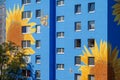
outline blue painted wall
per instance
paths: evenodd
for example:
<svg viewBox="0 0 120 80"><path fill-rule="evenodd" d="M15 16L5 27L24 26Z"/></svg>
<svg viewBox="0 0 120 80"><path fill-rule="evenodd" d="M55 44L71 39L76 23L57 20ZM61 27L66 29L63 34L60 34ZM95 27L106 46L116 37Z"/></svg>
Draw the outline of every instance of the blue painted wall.
<svg viewBox="0 0 120 80"><path fill-rule="evenodd" d="M41 26L41 33L34 33L33 36L35 39L36 40L40 40L41 42L41 46L38 50L35 46L35 45L30 46L34 49L35 53L36 54L31 55L31 63L30 63L32 66L34 76L35 74L35 70L40 70L41 74L41 80L49 80L49 24L48 26L48 27L46 27L42 25ZM49 17L49 0L41 0L41 1L40 3L36 3L36 0L31 0L31 3L27 5L23 6L26 8L24 9L25 11L30 10L32 13L32 19L29 21L34 22L36 22L38 26L40 23L40 18L36 18L36 13L34 12L38 9L41 9L44 13L44 15L48 15ZM22 6L22 2L21 1L23 0L6 0L6 7L7 9L11 9L12 10L14 6L14 5L18 5ZM40 55L41 57L41 64L36 64L35 60L36 55ZM49 23L49 19L48 22Z"/></svg>
<svg viewBox="0 0 120 80"><path fill-rule="evenodd" d="M87 1L81 0L74 0L68 1L70 0L64 0L65 2L63 6L57 6L56 9L56 16L59 16L64 15L64 22L56 22L56 32L64 32L65 35L63 39L56 38L56 46L57 48L61 47L65 48L65 50L64 54L60 55L61 54L56 54L56 64L60 64L60 63L64 64L65 67L64 70L56 70L56 79L59 80L74 80L74 74L76 73L80 73L78 69L79 69L80 66L76 66L74 65L75 57L76 56L82 55L82 50L84 49L84 45L87 46L88 46L88 39L90 38L94 38L97 42L98 43L102 40L107 41L107 34L108 36L107 29L107 25L108 27L107 20L107 0L85 0ZM75 32L74 27L74 22L76 22L77 21L81 21L82 26L82 30L79 32ZM88 21L91 20L95 20L95 31L88 31ZM88 3L90 3L91 2L95 2L95 12L93 13L88 13ZM75 14L74 12L74 8L75 4L81 4L81 14ZM81 39L81 48L79 49L74 48L74 39ZM72 71L74 72L70 73L70 69L74 70Z"/></svg>

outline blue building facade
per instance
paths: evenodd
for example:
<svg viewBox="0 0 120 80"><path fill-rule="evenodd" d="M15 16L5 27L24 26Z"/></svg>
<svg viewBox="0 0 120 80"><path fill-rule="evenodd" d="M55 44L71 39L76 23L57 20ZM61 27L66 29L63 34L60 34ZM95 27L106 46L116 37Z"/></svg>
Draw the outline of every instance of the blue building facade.
<svg viewBox="0 0 120 80"><path fill-rule="evenodd" d="M41 25L41 24L40 20L41 21L40 17L42 17L46 15L49 17L49 10L50 12L49 8L50 2L49 0L40 1L42 0L7 0L5 4L6 4L6 9L9 10L13 11L14 7L15 7L19 6L21 9L23 5L24 7L24 11L30 11L32 15L32 17L29 22L34 22L37 24L32 27L36 29L38 25L39 26L41 26L38 29L38 33L37 31L32 34L32 37L33 35L35 41L33 42L35 42L32 46L31 44L32 49L36 52L35 53L31 55L27 55L29 56L28 62L29 60L28 70L30 69L30 74L29 73L29 71L25 72L25 71L23 72L29 75L24 75L31 77L27 79L34 80L49 80L49 54L50 56L49 47L49 42L50 44L49 37L50 39L49 34L50 29L49 26L49 20L47 26ZM36 75L36 71L38 71L40 75L39 75L37 79ZM41 42L38 42L38 47L35 46L37 46L36 43L37 40ZM21 33L22 35L23 30ZM38 14L37 12L38 9ZM22 15L21 18L22 20ZM21 43L22 45L22 40ZM17 41L17 38L16 39Z"/></svg>
<svg viewBox="0 0 120 80"><path fill-rule="evenodd" d="M34 33L30 33L34 39L33 44L29 43L29 37L25 39L21 40L21 45L26 48L31 47L35 54L31 54L27 55L28 61L28 70L30 70L30 74L29 75L29 71L22 71L28 75L24 75L30 78L27 79L34 80L78 80L82 73L79 69L81 66L81 57L83 54L84 46L85 46L89 49L95 45L95 42L100 44L100 41L104 41L108 42L114 46L112 47L118 46L119 50L120 48L119 41L120 41L118 37L119 35L119 28L114 21L115 15L114 17L112 13L113 9L112 7L115 3L115 1L103 0L86 0L88 1L80 0L75 0L71 1L67 0L6 0L5 4L6 6L6 10L16 11L14 9L15 6L19 6L21 9L24 5L24 9L22 13L21 19L26 18L30 18L29 22L33 22L36 24L31 27L35 29L35 33L33 30ZM25 35L27 35L23 33L30 29L27 28L23 25L21 34ZM32 16L31 18L29 14L33 15ZM90 80L95 80L91 78ZM100 46L99 44L97 45Z"/></svg>

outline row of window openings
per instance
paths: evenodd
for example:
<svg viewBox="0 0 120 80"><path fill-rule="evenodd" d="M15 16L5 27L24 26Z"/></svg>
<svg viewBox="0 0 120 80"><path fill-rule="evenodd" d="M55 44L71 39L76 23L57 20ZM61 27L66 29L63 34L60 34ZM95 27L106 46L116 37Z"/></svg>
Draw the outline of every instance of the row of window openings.
<svg viewBox="0 0 120 80"><path fill-rule="evenodd" d="M40 64L41 63L40 59L41 61L41 56L40 55L36 55L35 58L35 62L36 64ZM24 56L23 59L24 59L26 63L30 63L31 61L31 56L29 54L28 56Z"/></svg>
<svg viewBox="0 0 120 80"><path fill-rule="evenodd" d="M22 40L22 47L25 48L30 48L31 46L31 41L29 40ZM40 48L41 46L40 42L41 44L40 40L36 40L35 44L36 48Z"/></svg>
<svg viewBox="0 0 120 80"><path fill-rule="evenodd" d="M22 4L24 5L32 3L31 2L31 0L22 0ZM36 3L40 3L42 1L40 0L36 0Z"/></svg>
<svg viewBox="0 0 120 80"><path fill-rule="evenodd" d="M75 63L74 61L75 65L74 63L75 66L80 66L81 64L81 56L75 56ZM94 66L95 64L95 60L94 59L96 58L92 57L88 57L88 66ZM64 64L57 64L57 70L64 70Z"/></svg>
<svg viewBox="0 0 120 80"><path fill-rule="evenodd" d="M95 29L95 21L88 21L88 30L90 31L94 31ZM74 28L76 32L81 31L81 22L75 22L75 28ZM64 36L64 32L57 32L57 37L59 38L63 38Z"/></svg>
<svg viewBox="0 0 120 80"><path fill-rule="evenodd" d="M91 2L93 3L88 3L88 12L91 13L95 12L95 2ZM74 10L76 14L80 14L81 12L81 4L76 4L74 8ZM64 4L64 0L58 0L57 2L57 6L63 6Z"/></svg>
<svg viewBox="0 0 120 80"><path fill-rule="evenodd" d="M29 78L31 74L31 71L29 70L22 70L22 76L26 78ZM41 76L41 74L40 70L36 70L35 72L35 76L37 80L40 80ZM81 80L81 74L75 74L74 80ZM90 75L89 73L88 78L88 80L95 80L95 76L94 75Z"/></svg>
<svg viewBox="0 0 120 80"><path fill-rule="evenodd" d="M74 42L74 47L76 48L80 48L81 46L81 39L75 39ZM95 46L95 40L93 39L88 39L88 47L91 48ZM57 48L57 54L64 54L64 48Z"/></svg>
<svg viewBox="0 0 120 80"><path fill-rule="evenodd" d="M22 70L22 76L26 78L29 78L31 74L31 71L29 70ZM36 70L35 73L36 80L40 80L41 76L41 74L40 70Z"/></svg>
<svg viewBox="0 0 120 80"><path fill-rule="evenodd" d="M81 74L75 74L74 80L81 80ZM93 75L89 74L88 76L88 80L95 80L95 76L92 74Z"/></svg>
<svg viewBox="0 0 120 80"><path fill-rule="evenodd" d="M32 13L30 12L32 11L23 11L22 14L22 19L29 18L31 18ZM42 12L41 9L37 9L39 10L36 10L36 18L40 18L42 16Z"/></svg>

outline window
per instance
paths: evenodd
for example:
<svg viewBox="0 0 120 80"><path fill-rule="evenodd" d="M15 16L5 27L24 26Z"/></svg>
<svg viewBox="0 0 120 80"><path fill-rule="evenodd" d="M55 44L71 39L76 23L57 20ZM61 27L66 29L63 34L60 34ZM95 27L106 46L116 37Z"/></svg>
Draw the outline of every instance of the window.
<svg viewBox="0 0 120 80"><path fill-rule="evenodd" d="M40 79L40 74L41 76L40 70L36 70L36 79Z"/></svg>
<svg viewBox="0 0 120 80"><path fill-rule="evenodd" d="M80 65L81 63L81 57L79 56L75 56L75 65Z"/></svg>
<svg viewBox="0 0 120 80"><path fill-rule="evenodd" d="M22 47L24 48L28 48L32 45L31 44L30 40L23 40L22 43Z"/></svg>
<svg viewBox="0 0 120 80"><path fill-rule="evenodd" d="M57 70L64 70L64 64L57 64Z"/></svg>
<svg viewBox="0 0 120 80"><path fill-rule="evenodd" d="M39 18L41 17L41 10L36 10L36 17Z"/></svg>
<svg viewBox="0 0 120 80"><path fill-rule="evenodd" d="M64 32L57 32L57 37L60 38L64 38Z"/></svg>
<svg viewBox="0 0 120 80"><path fill-rule="evenodd" d="M36 33L40 33L40 25L36 25Z"/></svg>
<svg viewBox="0 0 120 80"><path fill-rule="evenodd" d="M31 11L26 11L22 12L22 16L23 20L25 18L30 18L31 16Z"/></svg>
<svg viewBox="0 0 120 80"><path fill-rule="evenodd" d="M60 54L64 54L64 48L57 48L57 53Z"/></svg>
<svg viewBox="0 0 120 80"><path fill-rule="evenodd" d="M31 3L31 0L22 0L22 4L27 4Z"/></svg>
<svg viewBox="0 0 120 80"><path fill-rule="evenodd" d="M88 11L89 13L93 13L95 10L95 3L88 3Z"/></svg>
<svg viewBox="0 0 120 80"><path fill-rule="evenodd" d="M57 6L63 6L64 4L64 0L58 0L57 2Z"/></svg>
<svg viewBox="0 0 120 80"><path fill-rule="evenodd" d="M95 76L93 75L88 75L88 80L95 80Z"/></svg>
<svg viewBox="0 0 120 80"><path fill-rule="evenodd" d="M95 21L93 19L92 21L88 21L88 30L90 31L94 31L95 29Z"/></svg>
<svg viewBox="0 0 120 80"><path fill-rule="evenodd" d="M30 70L22 70L22 76L26 77L30 77Z"/></svg>
<svg viewBox="0 0 120 80"><path fill-rule="evenodd" d="M81 22L75 22L75 30L76 32L81 30Z"/></svg>
<svg viewBox="0 0 120 80"><path fill-rule="evenodd" d="M36 55L36 64L40 64L40 55Z"/></svg>
<svg viewBox="0 0 120 80"><path fill-rule="evenodd" d="M88 65L90 66L94 66L95 65L94 58L95 57L88 57Z"/></svg>
<svg viewBox="0 0 120 80"><path fill-rule="evenodd" d="M40 48L40 40L36 40L36 48Z"/></svg>
<svg viewBox="0 0 120 80"><path fill-rule="evenodd" d="M76 6L75 4L75 12L76 14L80 14L81 12L81 4L77 4Z"/></svg>
<svg viewBox="0 0 120 80"><path fill-rule="evenodd" d="M40 3L42 1L40 0L36 0L37 3Z"/></svg>
<svg viewBox="0 0 120 80"><path fill-rule="evenodd" d="M22 28L22 32L23 34L28 33L30 33L30 27L28 26L23 26Z"/></svg>
<svg viewBox="0 0 120 80"><path fill-rule="evenodd" d="M75 39L74 43L75 41L75 48L80 48L81 46L81 39Z"/></svg>
<svg viewBox="0 0 120 80"><path fill-rule="evenodd" d="M57 21L59 22L63 22L64 20L64 16L57 16Z"/></svg>
<svg viewBox="0 0 120 80"><path fill-rule="evenodd" d="M80 77L81 79L81 74L75 74L75 80L81 80Z"/></svg>
<svg viewBox="0 0 120 80"><path fill-rule="evenodd" d="M92 48L93 47L95 46L95 40L93 39L88 39L88 47Z"/></svg>
<svg viewBox="0 0 120 80"><path fill-rule="evenodd" d="M23 59L24 59L26 63L30 63L31 61L31 56L24 56Z"/></svg>

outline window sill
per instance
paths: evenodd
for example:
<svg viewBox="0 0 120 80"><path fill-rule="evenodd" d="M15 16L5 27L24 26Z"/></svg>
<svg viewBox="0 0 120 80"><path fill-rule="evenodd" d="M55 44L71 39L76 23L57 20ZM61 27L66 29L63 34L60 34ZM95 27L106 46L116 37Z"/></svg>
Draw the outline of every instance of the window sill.
<svg viewBox="0 0 120 80"><path fill-rule="evenodd" d="M56 69L59 70L65 70L63 69Z"/></svg>
<svg viewBox="0 0 120 80"><path fill-rule="evenodd" d="M75 64L75 66L82 66L79 64Z"/></svg>
<svg viewBox="0 0 120 80"><path fill-rule="evenodd" d="M40 49L42 47L37 47L35 48Z"/></svg>
<svg viewBox="0 0 120 80"><path fill-rule="evenodd" d="M42 17L37 17L35 18L40 19Z"/></svg>
<svg viewBox="0 0 120 80"><path fill-rule="evenodd" d="M26 33L28 32L24 33L21 34L30 34L30 32Z"/></svg>
<svg viewBox="0 0 120 80"><path fill-rule="evenodd" d="M74 13L77 15L82 14L81 12L76 13L78 12Z"/></svg>
<svg viewBox="0 0 120 80"><path fill-rule="evenodd" d="M75 49L80 49L82 47L75 47Z"/></svg>
<svg viewBox="0 0 120 80"><path fill-rule="evenodd" d="M95 29L89 29L89 31L95 31Z"/></svg>
<svg viewBox="0 0 120 80"><path fill-rule="evenodd" d="M40 63L35 63L38 64L42 64Z"/></svg>
<svg viewBox="0 0 120 80"><path fill-rule="evenodd" d="M28 49L32 47L23 47L24 49Z"/></svg>
<svg viewBox="0 0 120 80"><path fill-rule="evenodd" d="M60 52L56 54L60 55L63 55L65 53Z"/></svg>
<svg viewBox="0 0 120 80"><path fill-rule="evenodd" d="M82 30L75 30L75 32L80 32Z"/></svg>
<svg viewBox="0 0 120 80"><path fill-rule="evenodd" d="M59 38L65 38L63 37L56 37Z"/></svg>
<svg viewBox="0 0 120 80"><path fill-rule="evenodd" d="M36 2L38 4L42 2Z"/></svg>
<svg viewBox="0 0 120 80"><path fill-rule="evenodd" d="M87 66L93 67L96 65L89 65Z"/></svg>
<svg viewBox="0 0 120 80"><path fill-rule="evenodd" d="M61 5L57 5L58 7L63 6L65 5L63 4L59 4Z"/></svg>
<svg viewBox="0 0 120 80"><path fill-rule="evenodd" d="M60 20L62 21L56 21L59 22L64 22L64 20Z"/></svg>
<svg viewBox="0 0 120 80"><path fill-rule="evenodd" d="M36 32L36 34L40 34L42 32Z"/></svg>
<svg viewBox="0 0 120 80"><path fill-rule="evenodd" d="M27 4L21 4L25 6L32 4L30 3L25 3Z"/></svg>
<svg viewBox="0 0 120 80"><path fill-rule="evenodd" d="M87 13L95 13L95 11L90 11Z"/></svg>

